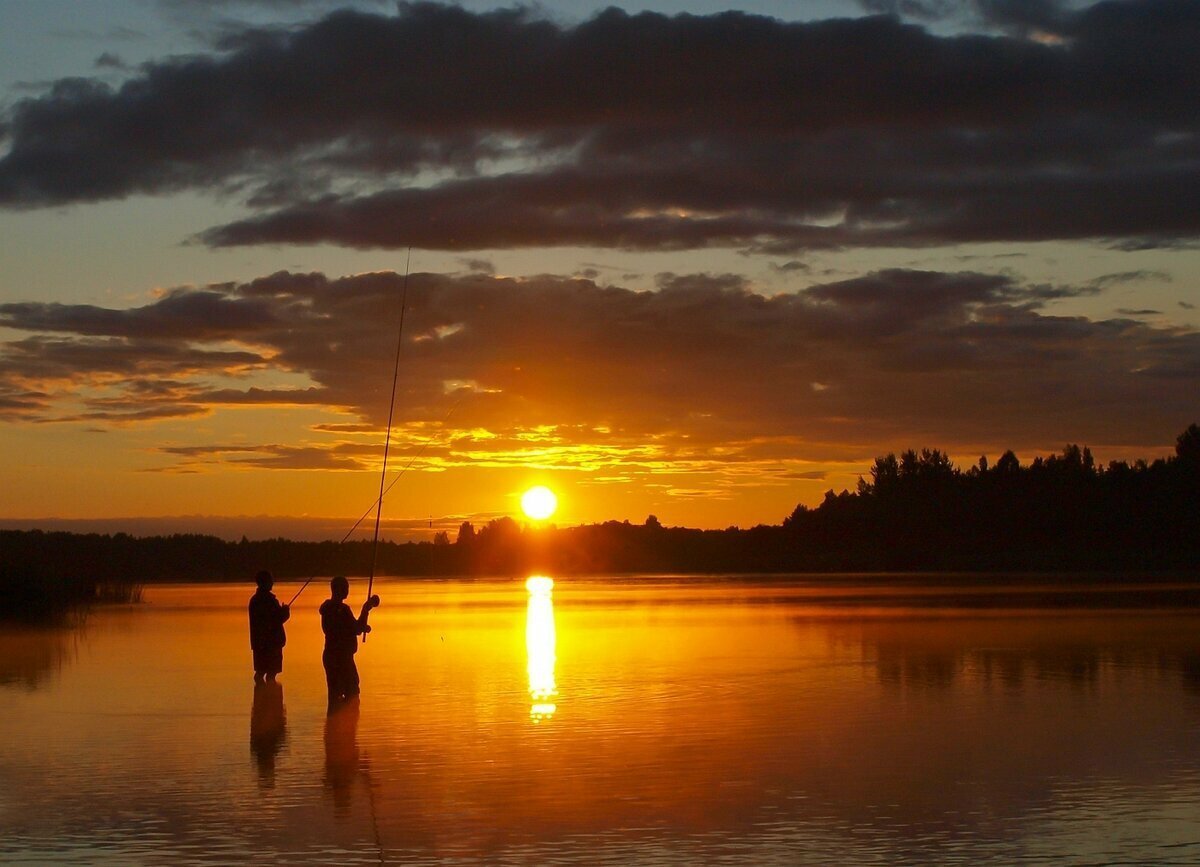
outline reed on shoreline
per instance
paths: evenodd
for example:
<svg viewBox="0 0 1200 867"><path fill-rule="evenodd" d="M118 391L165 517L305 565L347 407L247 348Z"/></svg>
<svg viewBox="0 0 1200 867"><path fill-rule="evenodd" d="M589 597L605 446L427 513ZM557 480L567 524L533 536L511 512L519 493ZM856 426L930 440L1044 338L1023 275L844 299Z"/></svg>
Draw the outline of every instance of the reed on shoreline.
<svg viewBox="0 0 1200 867"><path fill-rule="evenodd" d="M110 579L101 580L77 573L61 573L45 568L30 566L19 568L0 565L0 621L39 625L54 625L81 621L94 604L125 604L142 601L142 583Z"/></svg>

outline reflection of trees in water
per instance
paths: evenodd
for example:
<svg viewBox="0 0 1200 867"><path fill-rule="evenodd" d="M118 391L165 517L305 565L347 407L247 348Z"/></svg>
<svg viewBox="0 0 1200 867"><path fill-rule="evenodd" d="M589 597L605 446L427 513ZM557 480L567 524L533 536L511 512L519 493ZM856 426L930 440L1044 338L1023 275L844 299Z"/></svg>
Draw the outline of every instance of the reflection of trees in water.
<svg viewBox="0 0 1200 867"><path fill-rule="evenodd" d="M1065 625L1050 619L1031 629L1028 622L998 620L985 622L951 621L943 624L926 621L862 626L861 643L865 658L873 662L880 683L941 690L966 680L1017 690L1030 681L1058 681L1081 687L1095 686L1105 670L1155 672L1181 676L1184 687L1200 692L1200 651L1190 649L1184 629L1155 631L1152 624L1143 623L1126 633L1118 627L1111 634L1096 623L1087 628L1095 633L1060 635L1054 633Z"/></svg>
<svg viewBox="0 0 1200 867"><path fill-rule="evenodd" d="M1200 694L1200 650L1181 654L1178 661L1184 688L1191 692Z"/></svg>
<svg viewBox="0 0 1200 867"><path fill-rule="evenodd" d="M255 758L259 776L259 783L262 788L273 788L275 781L275 767L276 759L286 740L286 719L283 698L283 687L280 682L255 682L250 727L250 749Z"/></svg>
<svg viewBox="0 0 1200 867"><path fill-rule="evenodd" d="M878 678L885 683L900 685L917 684L930 687L948 687L954 682L961 661L953 655L924 652L912 652L909 647L880 645L875 648L875 661Z"/></svg>
<svg viewBox="0 0 1200 867"><path fill-rule="evenodd" d="M1028 679L1069 681L1077 686L1095 682L1105 661L1118 664L1128 661L1117 655L1109 655L1097 648L1081 647L998 649L966 647L941 651L934 651L897 645L879 644L873 650L880 682L935 688L948 688L962 676L977 677L985 683L998 683L1011 688L1018 688Z"/></svg>
<svg viewBox="0 0 1200 867"><path fill-rule="evenodd" d="M23 688L29 690L37 689L55 675L77 655L77 631L68 629L41 629L32 628L0 631L0 687Z"/></svg>

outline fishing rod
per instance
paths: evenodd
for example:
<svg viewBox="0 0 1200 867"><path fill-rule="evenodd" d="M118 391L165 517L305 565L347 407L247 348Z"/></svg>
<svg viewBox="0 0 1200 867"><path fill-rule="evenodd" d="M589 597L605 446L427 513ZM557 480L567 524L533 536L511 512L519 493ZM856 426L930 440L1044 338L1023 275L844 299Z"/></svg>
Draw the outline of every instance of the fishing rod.
<svg viewBox="0 0 1200 867"><path fill-rule="evenodd" d="M378 500L376 504L376 516L373 539L372 556L367 595L368 603L372 597L373 582L377 560L379 533L384 501L386 476L391 434L402 344L402 337L406 313L408 286L410 272L411 246L407 256L405 277L402 290L401 309L398 331L388 418ZM367 633L363 632L363 643L367 638Z"/></svg>
<svg viewBox="0 0 1200 867"><path fill-rule="evenodd" d="M369 602L372 594L374 577L377 561L379 531L382 514L388 460L398 378L399 367L407 305L407 299L411 260L411 246L406 259L406 269L402 292L400 319L398 328L396 348L383 459L378 497L373 506L376 510L376 516L372 546L372 556L367 597ZM301 587L289 603L289 607L311 581L311 576ZM364 518L360 518L342 540L343 544L354 531ZM365 643L366 634L362 636Z"/></svg>

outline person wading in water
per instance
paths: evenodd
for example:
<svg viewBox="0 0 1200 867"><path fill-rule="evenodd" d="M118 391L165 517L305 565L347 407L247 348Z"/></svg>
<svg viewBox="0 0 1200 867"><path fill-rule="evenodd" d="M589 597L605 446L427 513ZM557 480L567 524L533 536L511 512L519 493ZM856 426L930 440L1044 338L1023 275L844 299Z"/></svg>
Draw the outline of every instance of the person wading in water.
<svg viewBox="0 0 1200 867"><path fill-rule="evenodd" d="M281 604L272 592L273 576L269 571L263 570L256 575L257 592L251 597L248 605L250 637L253 658L254 678L255 682L272 681L282 670L283 648L287 642L283 624L290 618L290 606Z"/></svg>
<svg viewBox="0 0 1200 867"><path fill-rule="evenodd" d="M354 659L358 644L358 636L372 631L367 621L370 610L380 604L379 596L373 594L363 604L359 616L355 618L350 608L344 601L349 593L349 583L344 576L336 576L331 581L331 597L320 605L321 624L326 639L322 659L325 669L328 688L329 711L333 712L339 705L357 696L360 691L359 677Z"/></svg>

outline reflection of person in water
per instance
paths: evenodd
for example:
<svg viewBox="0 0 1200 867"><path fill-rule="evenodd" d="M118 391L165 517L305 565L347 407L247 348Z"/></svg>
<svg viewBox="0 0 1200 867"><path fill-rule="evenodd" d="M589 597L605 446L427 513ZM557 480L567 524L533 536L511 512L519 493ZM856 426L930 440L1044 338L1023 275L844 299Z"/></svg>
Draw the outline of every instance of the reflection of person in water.
<svg viewBox="0 0 1200 867"><path fill-rule="evenodd" d="M283 646L287 643L283 624L290 618L290 606L281 604L272 592L273 578L270 572L263 570L256 575L257 591L251 598L248 606L250 629L250 641L252 649L255 681L269 680L274 681L276 675L282 671Z"/></svg>
<svg viewBox="0 0 1200 867"><path fill-rule="evenodd" d="M324 734L325 752L325 786L332 794L336 815L343 816L347 814L351 805L352 786L360 769L359 752L357 741L357 728L359 716L358 702L348 702L341 705L327 715Z"/></svg>
<svg viewBox="0 0 1200 867"><path fill-rule="evenodd" d="M331 712L342 702L356 697L360 690L358 674L354 659L358 644L358 635L367 633L371 631L367 621L370 610L380 604L379 597L374 595L364 602L358 618L354 617L350 608L344 601L349 593L349 585L346 577L338 576L331 579L331 598L322 603L320 610L322 629L325 635L325 645L322 657L327 679L329 706Z"/></svg>
<svg viewBox="0 0 1200 867"><path fill-rule="evenodd" d="M274 681L255 682L250 727L250 748L257 762L260 785L265 788L273 788L274 782L275 760L283 745L286 735L286 725L282 684Z"/></svg>

